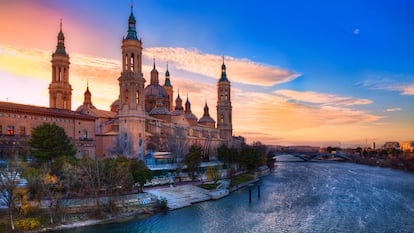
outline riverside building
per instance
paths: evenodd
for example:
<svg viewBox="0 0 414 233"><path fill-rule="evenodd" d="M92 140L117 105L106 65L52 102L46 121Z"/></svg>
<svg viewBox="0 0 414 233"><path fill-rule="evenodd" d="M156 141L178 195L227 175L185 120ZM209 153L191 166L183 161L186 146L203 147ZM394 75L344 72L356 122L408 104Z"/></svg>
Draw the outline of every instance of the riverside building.
<svg viewBox="0 0 414 233"><path fill-rule="evenodd" d="M72 87L70 83L70 58L65 48L65 39L61 23L56 49L52 56L52 78L49 88L49 108L8 102L0 102L0 155L15 153L26 154L28 148L27 143L31 129L43 123L54 123L63 128L78 150L77 157L85 156L101 158L120 154L145 161L144 155L151 151L179 152L183 156L188 150L189 146L196 144L202 147L204 159L209 160L216 152L216 148L222 144L231 145L238 140L232 136L232 120L231 87L226 71L224 60L221 69L221 76L217 83L217 122L210 116L208 102L204 106L204 114L199 118L192 113L190 100L188 95L184 104L179 92L175 95L170 73L167 67L163 84L160 84L159 74L154 60L153 68L148 79L142 71L142 40L137 36L136 21L131 5L131 11L128 21L128 30L121 43L121 54L122 64L120 76L116 77L119 84L119 98L113 101L109 111L98 109L92 104L92 94L87 86L84 95L84 103L72 112Z"/></svg>

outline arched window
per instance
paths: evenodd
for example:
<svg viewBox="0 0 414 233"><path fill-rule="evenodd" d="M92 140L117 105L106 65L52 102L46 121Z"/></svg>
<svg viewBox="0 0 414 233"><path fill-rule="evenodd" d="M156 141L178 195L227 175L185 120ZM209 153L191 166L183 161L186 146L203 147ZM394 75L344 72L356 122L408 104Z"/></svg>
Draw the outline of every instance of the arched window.
<svg viewBox="0 0 414 233"><path fill-rule="evenodd" d="M139 104L139 99L140 95L139 97L139 91L137 91L136 94L136 104Z"/></svg>
<svg viewBox="0 0 414 233"><path fill-rule="evenodd" d="M125 94L125 102L127 105L128 102L128 100L129 96L128 98L129 93L128 95L128 89L126 89Z"/></svg>
<svg viewBox="0 0 414 233"><path fill-rule="evenodd" d="M128 56L129 55L125 54L124 61L124 70L127 70L128 68Z"/></svg>
<svg viewBox="0 0 414 233"><path fill-rule="evenodd" d="M58 70L58 81L62 81L62 72L60 67Z"/></svg>
<svg viewBox="0 0 414 233"><path fill-rule="evenodd" d="M130 57L130 70L134 71L132 70L134 70L135 58L133 52Z"/></svg>
<svg viewBox="0 0 414 233"><path fill-rule="evenodd" d="M223 123L224 123L224 115L222 113L220 116L220 122Z"/></svg>

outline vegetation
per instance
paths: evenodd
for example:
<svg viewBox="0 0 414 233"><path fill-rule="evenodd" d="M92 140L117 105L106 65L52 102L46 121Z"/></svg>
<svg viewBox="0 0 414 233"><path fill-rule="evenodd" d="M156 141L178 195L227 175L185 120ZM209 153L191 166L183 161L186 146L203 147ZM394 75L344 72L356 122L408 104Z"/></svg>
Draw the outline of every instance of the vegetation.
<svg viewBox="0 0 414 233"><path fill-rule="evenodd" d="M44 123L32 129L31 134L31 139L29 140L29 144L31 148L31 153L37 160L40 163L51 161L58 158L63 156L72 157L76 154L76 150L73 146L65 132L63 128L60 127L55 124Z"/></svg>
<svg viewBox="0 0 414 233"><path fill-rule="evenodd" d="M52 124L43 124L33 129L32 136L29 142L34 159L30 164L22 163L18 155L9 157L4 166L0 166L0 199L7 207L7 222L7 228L5 218L0 219L0 232L20 230L36 230L40 225L45 226L65 222L70 198L95 198L96 206L84 211L88 215L98 216L103 213L108 214L116 213L117 209L112 199L114 195L142 192L142 188L147 180L151 179L153 174L142 161L138 161L121 156L114 158L109 158L101 160L93 158L76 159L74 156L76 151L62 128ZM26 178L27 182L25 188L19 187L20 177ZM108 202L100 203L103 196L109 197ZM128 152L128 146L123 148L123 152ZM45 208L37 208L41 204ZM41 218L32 218L36 216Z"/></svg>
<svg viewBox="0 0 414 233"><path fill-rule="evenodd" d="M244 170L248 172L254 172L258 167L266 164L268 160L266 153L267 153L267 146L259 142L256 142L251 145L243 145L240 150L233 148L229 148L224 144L218 148L218 159L228 166L230 171L229 177L232 177L234 173L234 170Z"/></svg>
<svg viewBox="0 0 414 233"><path fill-rule="evenodd" d="M221 174L220 169L221 171L221 166L209 166L206 171L206 176L209 181L214 181L214 185L215 184L221 179Z"/></svg>
<svg viewBox="0 0 414 233"><path fill-rule="evenodd" d="M159 201L159 208L163 211L169 210L168 209L168 201L167 199L163 197L163 199L162 197Z"/></svg>
<svg viewBox="0 0 414 233"><path fill-rule="evenodd" d="M9 160L6 167L0 167L0 187L1 199L6 205L8 209L8 213L10 226L13 231L15 230L13 215L13 210L15 209L16 193L18 187L19 181L19 176L22 171L23 167L16 158L12 158L14 159Z"/></svg>
<svg viewBox="0 0 414 233"><path fill-rule="evenodd" d="M241 175L234 177L231 179L231 186L234 187L236 186L250 181L253 180L253 176L246 174L241 174Z"/></svg>
<svg viewBox="0 0 414 233"><path fill-rule="evenodd" d="M202 151L201 146L193 145L192 145L189 150L189 151L185 156L185 163L187 166L188 171L190 172L192 180L195 180L195 173L198 169L200 165L202 158Z"/></svg>
<svg viewBox="0 0 414 233"><path fill-rule="evenodd" d="M37 229L40 225L40 222L38 218L26 218L18 220L15 221L16 229L25 231L29 231Z"/></svg>
<svg viewBox="0 0 414 233"><path fill-rule="evenodd" d="M213 190L217 188L219 185L218 183L206 183L198 185L198 187L209 190Z"/></svg>
<svg viewBox="0 0 414 233"><path fill-rule="evenodd" d="M135 182L137 182L139 185L139 192L142 192L144 186L147 180L150 180L153 176L153 172L149 169L146 166L142 161L132 161L131 165L130 166L130 171Z"/></svg>

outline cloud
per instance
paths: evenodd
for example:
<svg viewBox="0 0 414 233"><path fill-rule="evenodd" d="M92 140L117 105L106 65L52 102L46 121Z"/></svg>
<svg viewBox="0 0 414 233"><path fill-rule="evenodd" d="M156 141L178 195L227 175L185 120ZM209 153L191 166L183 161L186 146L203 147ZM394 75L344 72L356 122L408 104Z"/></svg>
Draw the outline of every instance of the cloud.
<svg viewBox="0 0 414 233"><path fill-rule="evenodd" d="M274 92L274 93L290 100L292 100L310 103L329 105L342 105L346 106L357 105L365 105L370 104L373 102L368 99L355 99L351 97L337 96L339 95L320 93L310 91L302 92L291 90L278 90Z"/></svg>
<svg viewBox="0 0 414 233"><path fill-rule="evenodd" d="M379 79L375 80L367 80L357 83L357 85L370 89L374 90L378 90L395 91L400 92L401 95L414 95L414 81L409 81L405 82L397 81L390 79Z"/></svg>
<svg viewBox="0 0 414 233"><path fill-rule="evenodd" d="M359 35L360 34L360 30L361 29L357 28L353 30L353 34L355 35Z"/></svg>
<svg viewBox="0 0 414 233"><path fill-rule="evenodd" d="M385 110L388 112L392 112L399 111L403 110L400 108L389 108Z"/></svg>
<svg viewBox="0 0 414 233"><path fill-rule="evenodd" d="M325 140L329 137L318 134L320 129L325 129L328 135L331 127L355 127L359 125L368 125L376 122L383 117L365 111L357 110L350 108L354 105L371 104L370 100L312 92L301 92L289 90L280 90L273 93L264 93L241 89L232 86L233 126L235 135L243 135L250 141L261 140L268 143L274 143L290 141L305 140L304 136L314 139L316 134ZM186 58L178 58L170 63L171 80L174 87L174 100L179 88L181 97L185 102L187 92L192 105L192 111L197 117L201 117L206 99L210 109L210 115L216 120L216 106L217 96L216 89L217 75L208 76L209 72L216 73L221 64L220 58L213 55L206 55L206 60L201 53L195 56L193 51L183 50L182 54L190 53ZM121 67L120 61L81 54L71 53L70 80L73 90L73 109L77 108L82 103L87 80L89 81L89 87L94 105L101 109L109 109L109 105L119 96L119 84L117 79L120 75ZM0 72L8 73L6 84L9 89L14 90L19 89L22 97L17 100L22 103L29 103L32 98L22 93L33 93L30 89L32 85L21 87L24 80L33 80L29 83L41 83L36 88L42 91L41 100L36 100L44 106L48 106L48 95L47 88L51 78L50 52L42 50L0 46ZM144 58L143 72L148 84L149 73L152 68L152 56L147 54ZM239 66L243 64L250 66L249 62L243 63L243 59L232 63L229 57L228 69L235 69L231 65ZM204 59L207 63L197 69L196 65ZM26 77L23 81L16 82L16 76ZM0 92L0 99L4 99L11 95L4 96ZM163 83L163 75L160 71L160 83ZM269 68L258 65L260 70ZM310 106L306 103L314 103L317 105ZM248 75L240 76L248 80ZM207 76L207 80L197 78ZM298 102L289 102L290 98ZM190 68L183 67L188 63ZM348 137L354 137L353 133ZM249 79L254 80L254 76ZM363 130L355 129L359 132Z"/></svg>
<svg viewBox="0 0 414 233"><path fill-rule="evenodd" d="M401 90L401 94L404 95L414 95L414 82L413 84L405 86L400 86L399 89Z"/></svg>
<svg viewBox="0 0 414 233"><path fill-rule="evenodd" d="M223 59L221 56L210 54L205 54L195 49L175 48L157 47L155 48L148 48L144 50L143 55L148 59L155 57L157 61L161 60L165 62L169 62L177 68L183 70L199 74L215 79L219 78L221 74L221 66ZM300 74L292 71L254 62L250 60L230 57L225 56L225 63L227 67L227 73L230 80L229 81L262 86L272 86L278 84L285 83L293 80L300 76Z"/></svg>
<svg viewBox="0 0 414 233"><path fill-rule="evenodd" d="M283 132L308 128L317 128L326 125L353 124L368 123L374 122L382 118L382 116L373 115L365 111L352 109L347 106L308 106L304 104L288 102L285 98L277 95L253 92L247 92L236 89L232 89L233 99L233 114L240 117L234 117L236 129L244 132L252 130L252 122L254 122L254 130L261 132L270 132L268 131Z"/></svg>

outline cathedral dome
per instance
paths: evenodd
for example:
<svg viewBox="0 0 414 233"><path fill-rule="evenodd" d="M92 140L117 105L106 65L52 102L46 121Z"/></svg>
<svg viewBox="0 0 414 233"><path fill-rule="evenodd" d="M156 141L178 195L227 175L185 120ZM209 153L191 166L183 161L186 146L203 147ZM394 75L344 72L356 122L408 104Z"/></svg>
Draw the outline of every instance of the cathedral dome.
<svg viewBox="0 0 414 233"><path fill-rule="evenodd" d="M152 96L157 97L161 96L163 98L168 98L167 92L166 91L163 87L158 84L151 84L147 86L144 91L145 95L145 97Z"/></svg>
<svg viewBox="0 0 414 233"><path fill-rule="evenodd" d="M120 100L118 99L114 101L110 106L111 113L112 112L118 112L120 103Z"/></svg>

